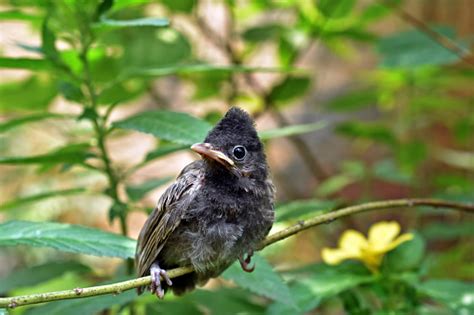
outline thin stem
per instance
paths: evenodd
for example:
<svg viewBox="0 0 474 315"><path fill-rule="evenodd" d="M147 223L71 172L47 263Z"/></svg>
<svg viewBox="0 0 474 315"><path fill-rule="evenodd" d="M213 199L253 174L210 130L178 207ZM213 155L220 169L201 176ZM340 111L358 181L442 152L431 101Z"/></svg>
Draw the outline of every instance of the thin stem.
<svg viewBox="0 0 474 315"><path fill-rule="evenodd" d="M474 62L471 58L471 52L459 45L455 41L448 37L440 33L435 31L422 21L396 5L384 0L377 0L377 2L384 6L388 7L394 10L397 15L402 19L413 26L417 29L425 34L432 39L441 46L452 52L458 56L462 61L469 65L474 66Z"/></svg>
<svg viewBox="0 0 474 315"><path fill-rule="evenodd" d="M314 217L305 221L301 221L297 224L269 236L262 242L258 248L260 250L266 247L296 234L307 229L321 224L330 223L335 220L355 214L375 210L379 210L393 208L411 208L419 206L426 206L438 208L446 208L474 214L474 204L468 204L432 199L399 199L395 200L377 201L347 207ZM0 307L13 308L19 306L34 304L58 300L81 298L109 294L119 294L127 290L143 286L148 286L151 282L151 277L148 276L106 285L60 291L3 298L0 298ZM193 267L182 267L166 271L169 277L174 278L194 271Z"/></svg>

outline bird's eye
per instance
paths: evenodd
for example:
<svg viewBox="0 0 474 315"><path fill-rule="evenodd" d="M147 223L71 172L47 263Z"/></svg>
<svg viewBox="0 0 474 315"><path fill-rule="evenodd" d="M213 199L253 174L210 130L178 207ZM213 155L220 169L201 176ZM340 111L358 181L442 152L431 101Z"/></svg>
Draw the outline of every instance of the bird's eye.
<svg viewBox="0 0 474 315"><path fill-rule="evenodd" d="M238 160L242 160L245 156L247 152L244 146L238 145L233 148L233 153L234 157Z"/></svg>

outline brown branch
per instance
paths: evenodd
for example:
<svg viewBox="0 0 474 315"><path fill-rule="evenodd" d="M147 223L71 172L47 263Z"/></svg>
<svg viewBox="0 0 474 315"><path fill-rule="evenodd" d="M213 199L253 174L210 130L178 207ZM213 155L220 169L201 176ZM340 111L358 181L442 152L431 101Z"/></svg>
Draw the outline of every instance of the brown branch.
<svg viewBox="0 0 474 315"><path fill-rule="evenodd" d="M447 208L474 214L474 204L466 204L441 200L431 199L400 199L396 200L376 201L354 206L347 207L314 217L305 221L301 221L297 224L269 236L262 242L258 248L260 250L268 246L298 233L309 228L322 224L329 223L337 219L345 217L354 214L368 211L392 208L401 208L405 207L410 208L417 206L428 206L438 208ZM148 286L151 282L151 277L147 276L140 278L134 279L111 284L84 288L77 288L70 290L43 293L11 297L0 298L0 307L13 308L19 306L48 302L57 300L83 298L88 297L109 294L119 294L125 291L142 286ZM194 268L188 267L183 267L166 271L171 279L192 272Z"/></svg>

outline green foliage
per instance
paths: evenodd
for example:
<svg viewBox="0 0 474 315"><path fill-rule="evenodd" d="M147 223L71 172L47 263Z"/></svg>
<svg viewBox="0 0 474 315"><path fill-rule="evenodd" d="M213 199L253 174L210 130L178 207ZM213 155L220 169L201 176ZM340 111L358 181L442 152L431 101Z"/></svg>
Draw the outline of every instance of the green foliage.
<svg viewBox="0 0 474 315"><path fill-rule="evenodd" d="M0 246L7 246L24 245L38 247L48 247L67 252L87 254L91 255L115 257L126 258L134 257L135 241L120 235L109 233L96 229L75 225L45 222L10 221L0 225Z"/></svg>
<svg viewBox="0 0 474 315"><path fill-rule="evenodd" d="M441 65L453 63L461 58L457 54L447 49L435 40L431 38L426 34L419 30L414 30L400 33L380 40L378 44L378 48L383 57L381 66L386 67L417 67L425 65ZM432 27L436 33L455 41L455 33L453 29L449 27ZM465 44L460 44L461 47L466 48Z"/></svg>
<svg viewBox="0 0 474 315"><path fill-rule="evenodd" d="M282 1L251 1L240 7L235 1L220 2L216 22L205 20L208 7L195 0L60 0L56 1L11 1L2 5L0 20L19 24L41 42L31 45L28 38L15 38L1 48L0 68L8 70L0 83L0 158L1 188L0 260L8 256L7 272L12 262L22 266L0 280L0 293L16 295L117 281L117 276L96 260L68 254L57 259L60 252L133 259L135 241L125 236L135 225L128 214L152 208L145 195L173 180L160 172L141 177L145 167L164 158L172 166L171 155L189 148L192 143L202 142L213 124L221 117L223 104L246 107L256 114L262 113L264 124L275 110L280 115L301 115L303 123L285 126L276 118L277 127L258 132L269 151L278 190L286 200L276 202L276 229L334 210L337 205L390 197L438 197L448 200L474 202L472 143L474 132L472 82L474 72L463 65L471 35L460 37L452 26L428 26L385 34L386 21L403 2L368 3L354 0ZM212 285L212 290L199 289L182 297L169 296L159 303L152 295L137 297L134 291L108 296L57 302L21 310L12 310L12 314L235 314L305 314L309 313L388 314L461 314L473 312L473 284L461 281L472 278L471 251L473 225L470 216L440 215L438 211L426 210L415 214L404 210L390 214L415 230L415 237L385 255L380 273L372 273L359 263L346 262L336 266L316 263L301 267L299 261L319 261L319 255L306 249L311 245L317 251L331 240L327 233L362 226L379 217L369 215L325 226L292 242L281 242L266 253L268 260L255 255L256 272L244 273L236 262L222 276L226 281ZM160 139L133 161L120 158L126 140L135 130L150 134ZM288 168L290 176L283 178L282 165L296 165L301 159L309 166L308 157L322 160L322 174L312 178ZM118 221L123 236L84 226L47 221L76 222L99 227L105 210L112 224ZM286 137L297 150L278 149L280 137ZM63 210L62 197L74 195L74 205ZM119 277L134 274L129 263L118 270ZM300 135L318 131L328 141ZM367 67L377 52L380 58L379 67ZM337 81L347 68L354 80ZM193 104L192 116L178 107ZM304 115L317 110L317 122ZM35 205L47 199L48 209ZM334 67L338 59L344 59L341 68ZM332 73L326 85L326 73Z"/></svg>
<svg viewBox="0 0 474 315"><path fill-rule="evenodd" d="M223 278L231 280L238 285L249 290L254 293L258 294L258 295L267 297L273 300L280 301L285 304L290 305L294 304L287 286L281 277L274 271L272 267L264 258L256 254L252 258L252 263L256 265L255 271L251 273L242 272L240 265L237 261L225 271L222 275Z"/></svg>
<svg viewBox="0 0 474 315"><path fill-rule="evenodd" d="M32 286L38 284L50 279L58 277L67 272L85 273L90 271L90 268L78 262L70 261L63 262L52 262L15 271L16 272L0 279L0 292L5 293L18 288Z"/></svg>
<svg viewBox="0 0 474 315"><path fill-rule="evenodd" d="M118 122L114 123L115 127L126 129L130 129L152 134L164 140L170 141L181 144L191 145L195 143L200 142L204 139L207 133L211 129L211 125L204 121L195 118L187 114L167 111L154 111L141 113Z"/></svg>

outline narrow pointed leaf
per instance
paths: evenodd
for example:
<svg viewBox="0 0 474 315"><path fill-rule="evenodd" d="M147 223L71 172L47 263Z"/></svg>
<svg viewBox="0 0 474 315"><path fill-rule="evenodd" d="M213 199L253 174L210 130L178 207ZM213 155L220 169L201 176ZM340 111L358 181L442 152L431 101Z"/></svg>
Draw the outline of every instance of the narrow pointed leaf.
<svg viewBox="0 0 474 315"><path fill-rule="evenodd" d="M5 246L13 246L24 245L36 247L50 247L61 251L99 256L117 257L124 258L133 258L135 249L136 242L129 238L116 234L78 225L65 224L49 222L9 221L0 225L0 247Z"/></svg>
<svg viewBox="0 0 474 315"><path fill-rule="evenodd" d="M3 211L25 205L34 202L54 197L62 197L68 195L83 193L87 190L83 188L74 188L72 189L68 189L53 191L46 192L32 195L21 198L6 202L0 205L0 211Z"/></svg>
<svg viewBox="0 0 474 315"><path fill-rule="evenodd" d="M169 141L185 145L191 145L195 143L203 141L207 133L211 128L210 124L204 121L184 113L161 110L156 111L143 112L118 122L114 123L114 126L123 129L130 129L152 134L157 137Z"/></svg>
<svg viewBox="0 0 474 315"><path fill-rule="evenodd" d="M285 127L275 129L260 131L259 134L260 138L263 140L274 138L292 136L312 132L324 128L327 124L323 121L314 123L308 124L293 125Z"/></svg>
<svg viewBox="0 0 474 315"><path fill-rule="evenodd" d="M143 198L146 194L152 190L157 188L165 184L170 181L173 177L166 177L164 178L158 178L152 179L143 183L136 185L127 186L126 188L127 194L130 198L131 200L136 201L137 201Z"/></svg>

